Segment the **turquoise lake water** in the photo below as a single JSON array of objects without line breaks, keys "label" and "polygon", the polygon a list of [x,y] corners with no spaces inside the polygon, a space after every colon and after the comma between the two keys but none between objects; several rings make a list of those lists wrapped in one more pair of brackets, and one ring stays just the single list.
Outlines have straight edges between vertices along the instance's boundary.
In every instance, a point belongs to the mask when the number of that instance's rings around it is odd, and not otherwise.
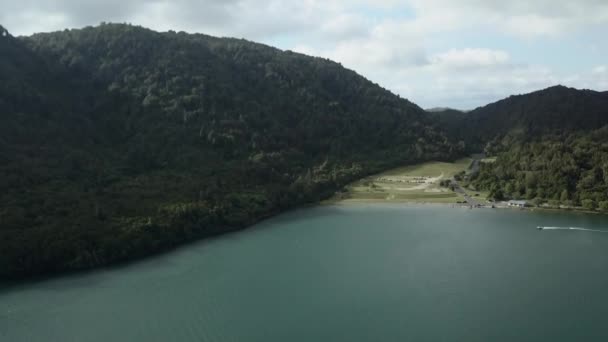
[{"label": "turquoise lake water", "polygon": [[[608,341],[608,232],[608,216],[579,214],[501,210],[473,210],[435,206],[350,205],[317,207],[292,212],[267,221],[247,230],[194,244],[170,253],[124,266],[23,284],[0,287],[0,341],[78,341],[257,341],[262,342],[307,341]],[[574,227],[601,230],[597,232],[574,230],[536,230],[537,226]]]}]

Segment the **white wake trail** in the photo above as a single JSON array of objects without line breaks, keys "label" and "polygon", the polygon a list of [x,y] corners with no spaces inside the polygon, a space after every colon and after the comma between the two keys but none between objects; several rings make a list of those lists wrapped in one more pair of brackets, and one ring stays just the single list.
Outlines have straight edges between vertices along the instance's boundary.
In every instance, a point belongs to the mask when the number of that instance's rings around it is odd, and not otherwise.
[{"label": "white wake trail", "polygon": [[537,229],[542,230],[567,230],[584,231],[595,232],[604,233],[608,233],[608,230],[603,230],[589,229],[577,227],[550,227],[538,226]]}]

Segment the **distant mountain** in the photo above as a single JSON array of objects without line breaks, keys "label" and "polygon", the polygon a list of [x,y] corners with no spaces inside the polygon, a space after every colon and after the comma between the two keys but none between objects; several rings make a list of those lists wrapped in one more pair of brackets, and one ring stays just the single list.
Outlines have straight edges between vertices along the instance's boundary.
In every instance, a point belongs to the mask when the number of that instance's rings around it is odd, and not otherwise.
[{"label": "distant mountain", "polygon": [[173,32],[159,33],[136,26],[111,24],[19,38],[0,33],[0,256],[0,277],[15,277],[56,271],[83,269],[150,254],[184,242],[241,228],[281,211],[327,197],[349,181],[392,166],[432,159],[447,160],[460,156],[464,151],[449,141],[436,120],[414,104],[395,95],[338,64],[242,40]]},{"label": "distant mountain", "polygon": [[451,109],[447,109],[442,111],[429,112],[432,116],[439,119],[443,124],[447,124],[456,123],[461,121],[467,118],[469,113],[457,110]]},{"label": "distant mountain", "polygon": [[479,150],[485,144],[495,138],[516,132],[523,137],[530,138],[547,134],[551,134],[593,130],[608,124],[608,93],[588,90],[579,90],[562,86],[556,86],[528,94],[513,96],[474,110],[465,115],[457,116],[457,120],[450,122],[452,134],[465,141],[473,149]]},{"label": "distant mountain", "polygon": [[[468,112],[447,108],[436,108],[436,110],[426,110],[429,115],[440,124],[449,140],[458,144],[458,147],[462,149],[466,149],[466,141],[470,143],[470,136],[463,135],[464,130],[463,126],[469,116]],[[474,153],[480,149],[476,146],[469,150],[469,152]]]},{"label": "distant mountain", "polygon": [[424,110],[430,113],[447,112],[465,112],[459,110],[447,107],[435,107],[433,108],[426,109]]},{"label": "distant mountain", "polygon": [[512,96],[506,99],[475,110],[451,127],[452,139],[462,139],[470,150],[484,150],[490,155],[496,157],[495,163],[482,163],[480,171],[470,182],[473,187],[490,191],[491,196],[497,199],[526,199],[537,205],[583,207],[588,210],[608,210],[608,113],[608,93],[557,86],[526,95]]},{"label": "distant mountain", "polygon": [[243,40],[173,32],[161,33],[130,25],[106,24],[94,27],[16,38],[0,27],[0,249],[0,277],[18,277],[49,272],[84,269],[148,255],[196,239],[240,229],[279,212],[328,197],[350,181],[393,166],[429,160],[449,160],[484,149],[497,157],[495,164],[483,164],[472,186],[489,190],[496,197],[523,198],[608,209],[608,151],[605,147],[608,93],[558,87],[509,98],[469,112],[446,109],[429,113],[332,61],[307,56]]},{"label": "distant mountain", "polygon": [[496,132],[500,132],[505,129],[523,128],[535,132],[595,129],[608,123],[608,97],[606,93],[589,90],[579,90],[562,86],[556,86],[539,91],[524,95],[512,96],[506,99],[475,110],[471,113],[471,120],[475,120],[482,126]]}]

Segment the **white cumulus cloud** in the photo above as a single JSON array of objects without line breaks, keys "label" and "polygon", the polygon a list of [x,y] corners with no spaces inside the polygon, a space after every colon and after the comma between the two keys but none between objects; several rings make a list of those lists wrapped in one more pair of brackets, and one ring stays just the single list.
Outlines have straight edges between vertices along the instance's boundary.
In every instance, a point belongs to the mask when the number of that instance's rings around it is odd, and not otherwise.
[{"label": "white cumulus cloud", "polygon": [[466,48],[464,49],[452,49],[446,52],[433,55],[430,59],[431,64],[441,68],[456,69],[483,68],[502,66],[507,65],[510,61],[510,56],[506,51],[481,48]]},{"label": "white cumulus cloud", "polygon": [[[249,39],[304,53],[333,59],[390,89],[424,106],[452,106],[466,108],[483,104],[511,94],[529,91],[562,82],[568,85],[604,90],[608,87],[606,67],[599,60],[608,53],[604,40],[608,32],[608,0],[373,0],[271,0],[265,1],[241,0],[0,0],[0,23],[16,35],[97,24],[101,22],[128,22],[159,30],[180,30]],[[562,58],[563,67],[543,61],[555,59],[553,55],[561,42],[571,42],[580,37],[587,51],[578,46],[561,49],[572,56]],[[551,51],[536,51],[545,56],[531,56],[526,44],[532,47],[554,44]],[[587,58],[576,58],[577,53]]]}]

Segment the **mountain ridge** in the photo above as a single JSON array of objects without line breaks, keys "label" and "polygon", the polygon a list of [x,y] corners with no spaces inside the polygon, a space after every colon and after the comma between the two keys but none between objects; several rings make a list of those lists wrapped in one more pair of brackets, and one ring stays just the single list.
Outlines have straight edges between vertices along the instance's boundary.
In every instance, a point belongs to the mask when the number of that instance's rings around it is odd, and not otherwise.
[{"label": "mountain ridge", "polygon": [[476,132],[468,144],[484,149],[487,155],[494,157],[491,163],[481,163],[479,173],[472,176],[470,185],[474,188],[489,191],[491,197],[497,200],[512,199],[528,200],[531,205],[558,208],[577,208],[592,211],[608,211],[608,146],[605,142],[608,138],[608,93],[589,90],[580,90],[563,86],[555,86],[528,94],[513,96],[473,111],[470,117],[454,125],[469,132]]},{"label": "mountain ridge", "polygon": [[[161,33],[120,23],[99,26],[12,38],[16,53],[0,55],[1,75],[9,75],[29,90],[15,93],[13,87],[0,87],[1,126],[0,157],[7,162],[0,166],[0,256],[0,277],[16,277],[89,268],[149,255],[197,239],[243,228],[268,216],[328,197],[348,182],[393,166],[428,160],[451,160],[461,155],[463,151],[449,143],[438,124],[419,107],[336,63],[241,40],[172,32]],[[39,106],[30,98],[41,98]],[[16,52],[33,57],[23,59]]]},{"label": "mountain ridge", "polygon": [[[590,188],[593,182],[604,184],[604,131],[598,128],[608,123],[608,93],[556,86],[526,94],[512,96],[469,112],[450,110],[430,113],[338,63],[239,39],[171,31],[160,32],[125,24],[102,25],[23,37],[0,36],[0,133],[0,256],[0,277],[13,278],[96,267],[161,252],[187,242],[244,228],[272,215],[328,197],[353,180],[397,166],[431,160],[448,161],[482,149],[497,157],[496,165],[482,164],[480,175],[470,183],[498,195],[547,200],[546,196],[563,198],[566,203],[603,207],[602,186]],[[568,163],[567,182],[555,175],[565,166],[557,162],[533,163],[534,158],[551,161],[558,156]],[[552,180],[548,185],[536,179]],[[595,151],[591,158],[584,151]]]},{"label": "mountain ridge", "polygon": [[497,137],[501,137],[516,132],[523,132],[529,137],[575,131],[588,131],[602,127],[608,123],[608,115],[605,108],[608,108],[608,92],[602,92],[584,89],[582,90],[558,85],[525,94],[514,95],[478,108],[463,115],[458,115],[446,118],[445,114],[441,119],[447,127],[451,137],[457,140],[463,140],[472,148],[471,152],[482,150],[486,143]]}]

